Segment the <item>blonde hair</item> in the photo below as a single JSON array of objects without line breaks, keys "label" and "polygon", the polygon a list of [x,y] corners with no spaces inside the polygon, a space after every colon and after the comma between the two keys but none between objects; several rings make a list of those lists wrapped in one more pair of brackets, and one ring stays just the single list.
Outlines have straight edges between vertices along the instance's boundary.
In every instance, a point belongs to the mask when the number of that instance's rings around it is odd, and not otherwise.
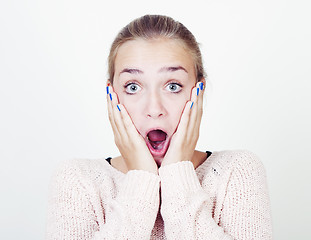
[{"label": "blonde hair", "polygon": [[109,80],[113,85],[113,81],[115,69],[114,65],[117,53],[120,46],[124,43],[131,40],[140,39],[148,40],[162,37],[174,40],[178,40],[186,46],[192,55],[195,64],[196,78],[197,82],[206,75],[203,67],[201,52],[198,44],[195,38],[191,32],[181,23],[167,16],[157,15],[146,15],[132,21],[120,31],[113,42],[111,46],[109,55],[108,60],[108,72]]}]

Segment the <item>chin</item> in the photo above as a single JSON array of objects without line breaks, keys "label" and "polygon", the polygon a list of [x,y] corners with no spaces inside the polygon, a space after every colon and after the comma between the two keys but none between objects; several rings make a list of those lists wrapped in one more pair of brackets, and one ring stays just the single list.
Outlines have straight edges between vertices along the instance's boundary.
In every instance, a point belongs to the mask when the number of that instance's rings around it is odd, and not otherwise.
[{"label": "chin", "polygon": [[163,157],[154,157],[154,159],[159,169],[160,165],[161,166],[163,159]]}]

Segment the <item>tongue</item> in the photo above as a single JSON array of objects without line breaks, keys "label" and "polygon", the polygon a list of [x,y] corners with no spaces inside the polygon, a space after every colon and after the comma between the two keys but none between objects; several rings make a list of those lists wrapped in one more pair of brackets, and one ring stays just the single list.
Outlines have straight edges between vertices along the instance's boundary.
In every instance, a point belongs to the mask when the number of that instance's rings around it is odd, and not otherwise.
[{"label": "tongue", "polygon": [[162,132],[164,131],[158,130],[153,130],[148,133],[148,137],[150,141],[155,142],[164,141],[166,138],[166,133]]}]

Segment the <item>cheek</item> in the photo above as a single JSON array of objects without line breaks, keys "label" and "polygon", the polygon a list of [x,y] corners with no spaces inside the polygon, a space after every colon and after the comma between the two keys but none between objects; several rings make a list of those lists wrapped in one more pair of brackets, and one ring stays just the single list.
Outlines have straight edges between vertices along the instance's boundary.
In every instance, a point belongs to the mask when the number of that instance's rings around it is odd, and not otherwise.
[{"label": "cheek", "polygon": [[119,103],[123,105],[126,109],[129,115],[134,123],[135,124],[137,116],[138,111],[137,105],[133,99],[133,98],[127,96],[121,89],[122,89],[121,86],[117,85],[115,85],[114,88],[114,90],[118,96]]},{"label": "cheek", "polygon": [[130,117],[136,128],[137,129],[139,130],[140,128],[139,122],[140,123],[144,122],[143,121],[141,113],[141,108],[133,98],[121,97],[119,98],[120,104],[121,104],[125,107]]},{"label": "cheek", "polygon": [[176,125],[178,124],[181,116],[183,112],[185,104],[186,104],[186,100],[185,102],[181,102],[177,104],[176,103],[171,107],[170,112],[170,113],[172,117],[172,119]]},{"label": "cheek", "polygon": [[181,99],[178,101],[168,102],[166,106],[167,106],[168,113],[170,121],[169,120],[169,124],[171,127],[172,131],[174,131],[175,132],[177,128],[186,103],[188,99],[187,100],[183,99]]},{"label": "cheek", "polygon": [[135,120],[138,116],[138,110],[139,110],[136,103],[135,105],[134,103],[129,101],[125,101],[123,104],[125,107],[128,113],[132,119],[133,120]]},{"label": "cheek", "polygon": [[181,94],[176,97],[175,98],[173,94],[172,96],[174,97],[172,99],[168,99],[167,103],[168,102],[170,106],[170,109],[178,119],[180,118],[186,104],[186,102],[190,100],[191,96],[191,88],[187,89]]}]

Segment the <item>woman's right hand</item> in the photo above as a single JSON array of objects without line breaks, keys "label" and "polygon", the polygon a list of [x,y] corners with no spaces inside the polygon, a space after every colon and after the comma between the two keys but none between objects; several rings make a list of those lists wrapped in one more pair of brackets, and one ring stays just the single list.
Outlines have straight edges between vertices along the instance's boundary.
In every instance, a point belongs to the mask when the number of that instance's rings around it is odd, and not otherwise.
[{"label": "woman's right hand", "polygon": [[107,86],[107,102],[109,119],[112,127],[116,144],[127,166],[128,170],[143,170],[158,174],[158,168],[155,161],[152,156],[143,138],[139,133],[133,123],[127,111],[123,105],[119,104],[118,97],[111,86]]}]

